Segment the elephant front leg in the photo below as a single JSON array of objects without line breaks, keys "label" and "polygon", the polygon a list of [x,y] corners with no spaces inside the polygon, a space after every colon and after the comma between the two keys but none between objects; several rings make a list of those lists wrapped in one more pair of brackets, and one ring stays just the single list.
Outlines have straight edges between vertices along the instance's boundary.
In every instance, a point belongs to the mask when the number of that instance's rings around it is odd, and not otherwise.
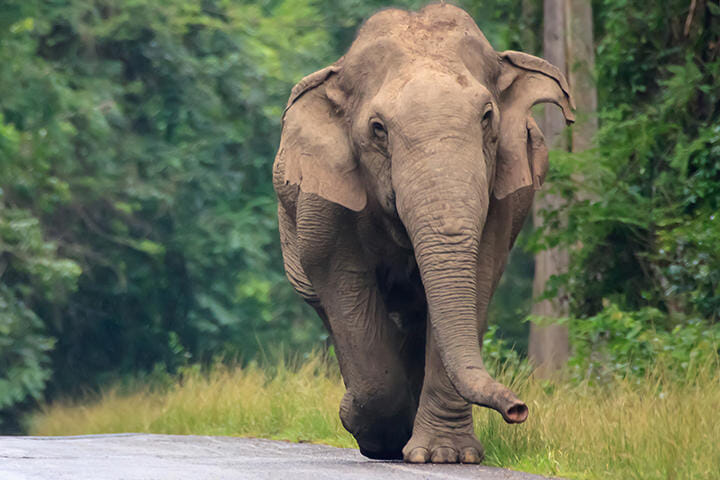
[{"label": "elephant front leg", "polygon": [[[484,448],[475,435],[473,425],[472,406],[459,395],[450,380],[442,363],[435,339],[428,321],[426,357],[426,372],[418,410],[414,423],[413,435],[403,450],[404,461],[415,463],[431,462],[436,463],[480,463],[484,456]],[[494,209],[487,215],[486,232],[481,241],[477,274],[477,327],[480,334],[480,345],[487,326],[487,312],[489,304],[507,259],[507,242],[503,240],[496,243],[496,238],[507,239],[509,222],[503,223],[503,218],[498,215],[498,210]]]},{"label": "elephant front leg", "polygon": [[417,404],[407,372],[400,357],[401,336],[387,316],[384,304],[370,275],[360,271],[334,269],[329,282],[332,288],[320,288],[322,311],[330,328],[342,375],[347,389],[340,406],[340,417],[343,425],[355,438],[363,455],[376,459],[402,459],[402,448],[410,437]]},{"label": "elephant front leg", "polygon": [[472,412],[472,406],[459,395],[453,386],[443,366],[428,321],[426,360],[426,371],[418,410],[415,417],[412,437],[403,449],[403,460],[412,463],[480,463],[484,456],[484,449],[474,434]]},{"label": "elephant front leg", "polygon": [[402,357],[404,337],[389,318],[383,298],[378,289],[374,265],[368,262],[349,221],[342,210],[315,197],[304,196],[298,215],[298,234],[301,263],[318,297],[318,302],[313,304],[330,331],[341,371],[347,390],[340,405],[340,417],[344,426],[356,439],[363,455],[378,459],[402,459],[402,448],[410,437],[417,404],[405,365]]}]

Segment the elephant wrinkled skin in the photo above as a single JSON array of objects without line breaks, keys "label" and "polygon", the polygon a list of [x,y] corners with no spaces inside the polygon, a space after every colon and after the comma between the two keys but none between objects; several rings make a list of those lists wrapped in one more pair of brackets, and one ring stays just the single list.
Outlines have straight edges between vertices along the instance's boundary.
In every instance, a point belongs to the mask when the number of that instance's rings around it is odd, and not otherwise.
[{"label": "elephant wrinkled skin", "polygon": [[548,157],[543,137],[529,112],[533,105],[546,101],[560,106],[568,122],[573,121],[571,101],[564,75],[542,59],[515,51],[495,52],[470,16],[458,7],[434,3],[415,13],[392,9],[377,13],[365,23],[346,55],[332,65],[306,77],[294,87],[284,115],[281,141],[272,176],[278,197],[281,244],[287,276],[300,295],[315,308],[330,333],[347,390],[340,407],[341,421],[357,440],[363,455],[380,459],[404,458],[407,462],[481,462],[484,449],[473,433],[471,403],[496,409],[509,424],[525,421],[529,409],[509,389],[492,379],[485,370],[480,352],[488,304],[505,266],[507,257],[547,171]]}]

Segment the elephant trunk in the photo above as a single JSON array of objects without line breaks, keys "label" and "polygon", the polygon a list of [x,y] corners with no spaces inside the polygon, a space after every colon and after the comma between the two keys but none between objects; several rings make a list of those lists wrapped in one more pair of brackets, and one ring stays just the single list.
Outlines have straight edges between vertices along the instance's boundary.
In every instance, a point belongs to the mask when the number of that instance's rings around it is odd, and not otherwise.
[{"label": "elephant trunk", "polygon": [[447,156],[438,156],[423,163],[426,168],[406,183],[399,179],[396,187],[398,212],[410,236],[426,293],[432,330],[445,370],[458,393],[468,402],[491,408],[499,412],[507,423],[521,423],[527,418],[528,408],[508,388],[496,381],[487,373],[481,357],[477,301],[477,268],[479,241],[487,211],[488,199],[486,179],[481,175],[448,166]]}]

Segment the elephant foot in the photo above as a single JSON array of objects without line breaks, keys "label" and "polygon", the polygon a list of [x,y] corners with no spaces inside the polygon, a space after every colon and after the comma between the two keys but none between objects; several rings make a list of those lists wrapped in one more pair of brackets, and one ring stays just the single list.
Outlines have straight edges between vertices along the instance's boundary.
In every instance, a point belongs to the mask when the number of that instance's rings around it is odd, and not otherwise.
[{"label": "elephant foot", "polygon": [[382,396],[357,401],[351,392],[346,392],[341,403],[340,418],[345,428],[355,437],[362,455],[372,459],[383,460],[402,460],[402,447],[408,442],[412,429],[412,410],[408,402],[397,400],[403,397],[396,393],[394,397]]},{"label": "elephant foot", "polygon": [[412,463],[463,463],[476,464],[481,462],[484,457],[484,449],[482,445],[477,439],[472,431],[456,432],[449,428],[441,430],[425,429],[418,429],[416,424],[412,437],[403,449],[403,458],[405,462]]},{"label": "elephant foot", "polygon": [[480,441],[476,438],[473,427],[472,406],[458,396],[456,392],[443,388],[433,388],[427,383],[414,423],[412,436],[403,449],[403,460],[409,463],[467,463],[476,464],[481,462],[484,457],[484,448]]}]

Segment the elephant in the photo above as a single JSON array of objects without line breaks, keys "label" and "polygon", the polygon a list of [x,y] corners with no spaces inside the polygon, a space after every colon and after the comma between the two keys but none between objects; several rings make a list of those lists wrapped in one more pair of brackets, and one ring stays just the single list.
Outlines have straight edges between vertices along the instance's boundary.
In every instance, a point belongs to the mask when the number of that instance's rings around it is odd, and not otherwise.
[{"label": "elephant", "polygon": [[486,329],[488,305],[504,269],[507,258],[548,170],[548,151],[542,134],[531,114],[531,107],[541,102],[560,106],[567,123],[573,122],[573,104],[566,79],[557,68],[540,58],[516,51],[496,52],[468,13],[452,4],[436,3],[417,11],[387,9],[374,14],[363,24],[345,55],[333,64],[307,76],[293,88],[283,115],[280,143],[273,167],[273,184],[277,195],[280,240],[286,276],[299,295],[316,310],[332,340],[346,390],[340,405],[340,422],[356,439],[362,455],[375,459],[401,459],[413,463],[481,463],[485,453],[473,430],[472,404],[497,410],[507,423],[521,423],[528,417],[528,408],[512,391],[488,375],[481,356],[482,338]]}]

